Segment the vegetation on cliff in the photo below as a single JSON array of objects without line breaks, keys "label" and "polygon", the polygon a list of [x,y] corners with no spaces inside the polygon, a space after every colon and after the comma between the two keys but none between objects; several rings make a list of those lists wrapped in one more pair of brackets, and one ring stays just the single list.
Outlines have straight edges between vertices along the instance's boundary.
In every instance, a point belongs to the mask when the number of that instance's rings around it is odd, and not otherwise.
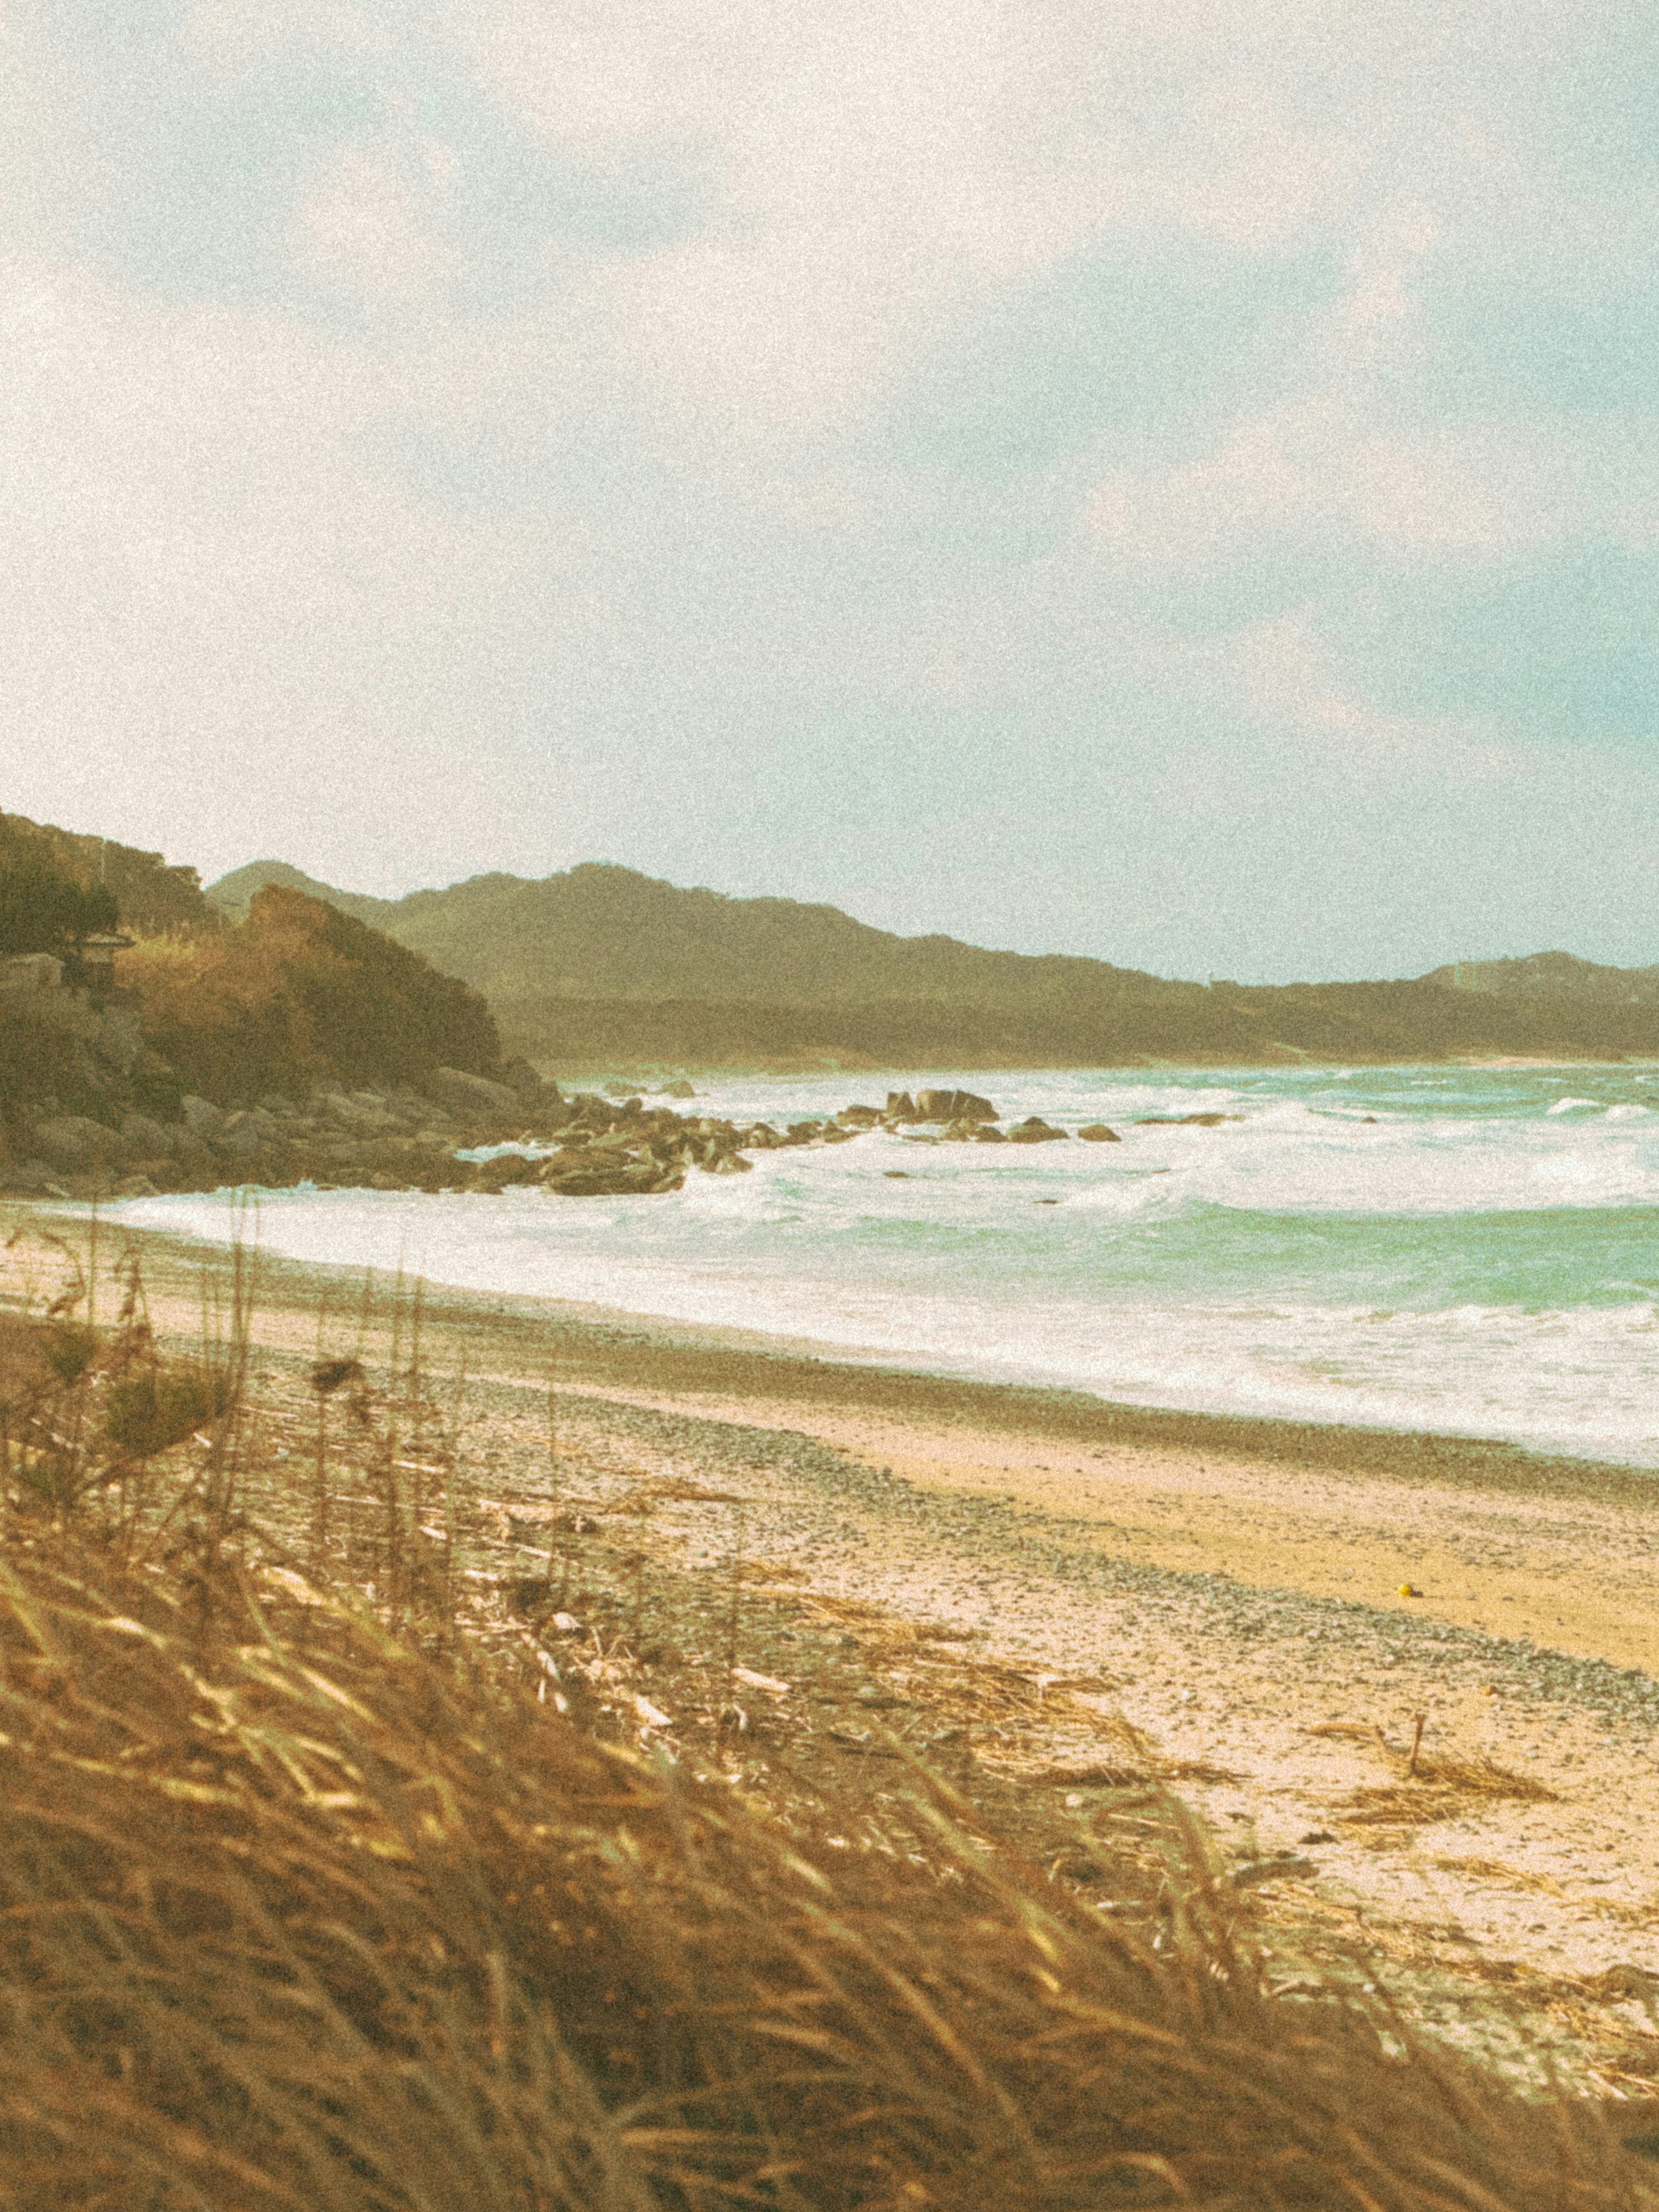
[{"label": "vegetation on cliff", "polygon": [[0,957],[40,953],[70,958],[86,937],[113,928],[118,912],[115,894],[96,882],[88,883],[60,864],[49,837],[22,820],[0,817]]},{"label": "vegetation on cliff", "polygon": [[[95,916],[78,933],[113,927],[117,920],[130,932],[149,935],[170,931],[212,932],[224,926],[222,911],[203,894],[196,868],[168,863],[163,856],[94,836],[78,834],[13,815],[0,817],[0,880],[19,871],[32,872],[39,882],[60,883],[82,893],[87,913]],[[58,950],[57,945],[7,945],[3,951]]]},{"label": "vegetation on cliff", "polygon": [[421,1079],[441,1065],[477,1073],[495,1066],[501,1055],[494,1020],[481,998],[462,983],[348,915],[300,893],[273,885],[258,894],[241,923],[200,934],[145,939],[123,957],[122,981],[137,993],[146,1036],[191,1091],[221,1103],[278,1092],[303,1096],[317,1083],[353,1086]]}]

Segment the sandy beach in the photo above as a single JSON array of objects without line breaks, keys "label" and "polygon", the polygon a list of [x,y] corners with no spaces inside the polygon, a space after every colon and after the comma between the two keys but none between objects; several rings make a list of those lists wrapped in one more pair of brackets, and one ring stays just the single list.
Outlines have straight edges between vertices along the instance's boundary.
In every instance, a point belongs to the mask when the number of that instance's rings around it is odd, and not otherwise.
[{"label": "sandy beach", "polygon": [[[1289,1960],[1358,1942],[1431,2024],[1464,2035],[1498,1988],[1522,2004],[1540,2047],[1613,2093],[1650,2096],[1659,2076],[1659,1894],[1650,1839],[1659,1828],[1659,1484],[1641,1472],[1468,1440],[1147,1412],[1061,1393],[975,1384],[824,1357],[806,1344],[673,1327],[543,1300],[476,1296],[428,1285],[421,1291],[423,1358],[465,1392],[465,1445],[501,1542],[526,1572],[552,1557],[552,1508],[580,1493],[595,1534],[594,1572],[623,1515],[636,1581],[646,1571],[658,1638],[677,1604],[702,1619],[739,1541],[750,1599],[744,1654],[769,1723],[874,1756],[885,1726],[939,1762],[963,1748],[1063,1821],[1110,1805],[1126,1743],[1200,1811]],[[298,1453],[308,1431],[303,1371],[319,1353],[386,1360],[410,1327],[411,1287],[351,1272],[262,1260],[252,1319],[258,1400]],[[136,1237],[157,1333],[186,1341],[200,1331],[204,1280],[224,1282],[225,1255],[148,1233]],[[829,1677],[854,1653],[860,1680]],[[650,1698],[674,1711],[667,1674]]]}]

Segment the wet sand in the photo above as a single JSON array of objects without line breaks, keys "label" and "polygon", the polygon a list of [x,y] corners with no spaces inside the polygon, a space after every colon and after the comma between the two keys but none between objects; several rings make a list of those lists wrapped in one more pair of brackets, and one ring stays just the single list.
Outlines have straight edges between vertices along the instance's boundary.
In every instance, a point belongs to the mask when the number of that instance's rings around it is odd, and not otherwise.
[{"label": "wet sand", "polygon": [[[988,1659],[1042,1678],[1090,1678],[1152,1745],[1216,1829],[1255,1865],[1286,1854],[1274,1906],[1289,1923],[1367,1925],[1431,2005],[1521,1978],[1535,2005],[1620,2057],[1601,2078],[1627,2091],[1659,2075],[1659,1881],[1651,1840],[1659,1825],[1659,1475],[1472,1440],[1164,1413],[857,1364],[800,1344],[427,1285],[421,1291],[423,1354],[441,1371],[466,1371],[492,1473],[531,1484],[547,1452],[534,1438],[553,1389],[561,1437],[578,1464],[720,1484],[748,1500],[753,1546],[798,1592],[963,1630]],[[276,1367],[353,1349],[376,1358],[410,1328],[411,1285],[269,1259],[259,1263],[253,1342]],[[137,1237],[157,1328],[188,1339],[200,1326],[203,1271],[223,1283],[226,1255],[159,1235]],[[1424,1754],[1466,1771],[1466,1784],[1389,1805],[1421,1716]],[[690,1568],[720,1550],[693,1514],[653,1534]]]}]

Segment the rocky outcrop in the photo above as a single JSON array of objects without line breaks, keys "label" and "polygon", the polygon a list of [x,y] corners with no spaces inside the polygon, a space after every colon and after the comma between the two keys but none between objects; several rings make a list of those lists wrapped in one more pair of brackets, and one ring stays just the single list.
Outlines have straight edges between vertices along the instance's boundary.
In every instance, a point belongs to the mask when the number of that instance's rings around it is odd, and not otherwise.
[{"label": "rocky outcrop", "polygon": [[915,1118],[921,1122],[956,1123],[992,1122],[997,1119],[997,1109],[990,1101],[963,1091],[929,1089],[918,1093],[915,1103]]},{"label": "rocky outcrop", "polygon": [[134,1112],[124,1115],[120,1127],[120,1134],[129,1154],[136,1158],[167,1160],[173,1156],[176,1133],[146,1115]]},{"label": "rocky outcrop", "polygon": [[34,1132],[36,1151],[52,1168],[67,1174],[94,1173],[100,1166],[112,1167],[125,1160],[126,1148],[120,1133],[107,1126],[82,1115],[60,1115],[40,1122]]},{"label": "rocky outcrop", "polygon": [[[871,1132],[902,1134],[908,1143],[1039,1144],[1066,1140],[1068,1133],[1036,1115],[1006,1130],[996,1124],[993,1103],[961,1090],[890,1095],[885,1109],[859,1103],[780,1127],[763,1121],[745,1124],[647,1103],[641,1095],[562,1094],[550,1084],[510,1085],[447,1069],[421,1090],[319,1091],[302,1103],[274,1093],[229,1113],[198,1097],[184,1099],[177,1122],[130,1110],[115,1127],[85,1115],[55,1115],[40,1123],[0,1176],[10,1190],[116,1197],[246,1184],[497,1194],[517,1188],[567,1198],[654,1194],[679,1189],[693,1172],[726,1177],[749,1172],[756,1152],[846,1145]],[[1089,1142],[1122,1141],[1106,1124],[1092,1123],[1078,1133]],[[1181,1119],[1210,1127],[1224,1116],[1204,1114]]]},{"label": "rocky outcrop", "polygon": [[504,1084],[451,1068],[442,1067],[434,1070],[426,1081],[425,1088],[431,1097],[453,1111],[481,1115],[511,1113],[523,1103],[517,1092]]},{"label": "rocky outcrop", "polygon": [[1068,1132],[1054,1127],[1039,1116],[1032,1116],[1007,1132],[1007,1141],[1016,1144],[1036,1144],[1066,1139]]},{"label": "rocky outcrop", "polygon": [[997,1120],[997,1109],[990,1101],[961,1090],[925,1089],[913,1097],[908,1092],[890,1092],[881,1119],[892,1127],[921,1123],[989,1122]]}]

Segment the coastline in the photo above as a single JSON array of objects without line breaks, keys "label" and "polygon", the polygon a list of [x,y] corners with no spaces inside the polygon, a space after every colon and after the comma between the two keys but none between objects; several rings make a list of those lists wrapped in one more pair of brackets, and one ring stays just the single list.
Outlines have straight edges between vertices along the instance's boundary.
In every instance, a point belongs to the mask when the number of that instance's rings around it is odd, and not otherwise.
[{"label": "coastline", "polygon": [[[1147,1411],[1085,1397],[852,1363],[810,1345],[425,1283],[418,1287],[422,1355],[434,1374],[465,1376],[465,1448],[493,1492],[526,1499],[547,1492],[550,1386],[562,1472],[605,1519],[647,1486],[744,1501],[749,1546],[781,1603],[969,1638],[952,1678],[988,1666],[1036,1684],[1091,1680],[1231,1850],[1269,1869],[1273,1924],[1287,1940],[1373,1943],[1449,2033],[1504,1981],[1547,2034],[1567,2033],[1610,2080],[1659,2079],[1659,2043],[1628,2002],[1659,1987],[1659,1914],[1648,1841],[1659,1822],[1659,1483],[1633,1470],[1462,1438]],[[259,1389],[302,1437],[309,1362],[347,1352],[386,1368],[413,1327],[416,1285],[365,1271],[261,1257],[251,1301]],[[106,1249],[137,1249],[158,1335],[188,1344],[208,1304],[226,1304],[231,1259],[225,1248],[106,1224]],[[626,1540],[651,1551],[662,1578],[718,1575],[732,1540],[718,1506],[671,1505]],[[1354,1812],[1402,1768],[1418,1714],[1431,1753],[1479,1781],[1407,1814]],[[1064,1804],[1091,1802],[1090,1766],[1055,1748],[1036,1778],[1083,1779]],[[787,1681],[801,1662],[787,1640],[750,1663]],[[905,1699],[945,1696],[913,1672],[894,1678]]]},{"label": "coastline", "polygon": [[[648,1357],[659,1395],[776,1407],[833,1407],[851,1417],[896,1419],[1036,1436],[1078,1449],[1184,1453],[1410,1485],[1447,1482],[1468,1490],[1642,1506],[1659,1503],[1659,1470],[1459,1433],[1158,1407],[1104,1398],[1079,1388],[976,1379],[805,1336],[682,1322],[588,1302],[471,1289],[408,1274],[404,1296],[418,1279],[428,1324],[473,1330],[485,1322],[499,1357],[512,1356],[561,1385],[629,1389],[641,1358]],[[361,1304],[367,1279],[380,1304],[396,1293],[398,1279],[387,1270],[259,1253],[257,1269],[269,1302],[284,1311],[323,1310],[337,1316]],[[228,1258],[228,1247],[171,1231],[132,1227],[106,1216],[106,1229],[176,1272]]]}]

